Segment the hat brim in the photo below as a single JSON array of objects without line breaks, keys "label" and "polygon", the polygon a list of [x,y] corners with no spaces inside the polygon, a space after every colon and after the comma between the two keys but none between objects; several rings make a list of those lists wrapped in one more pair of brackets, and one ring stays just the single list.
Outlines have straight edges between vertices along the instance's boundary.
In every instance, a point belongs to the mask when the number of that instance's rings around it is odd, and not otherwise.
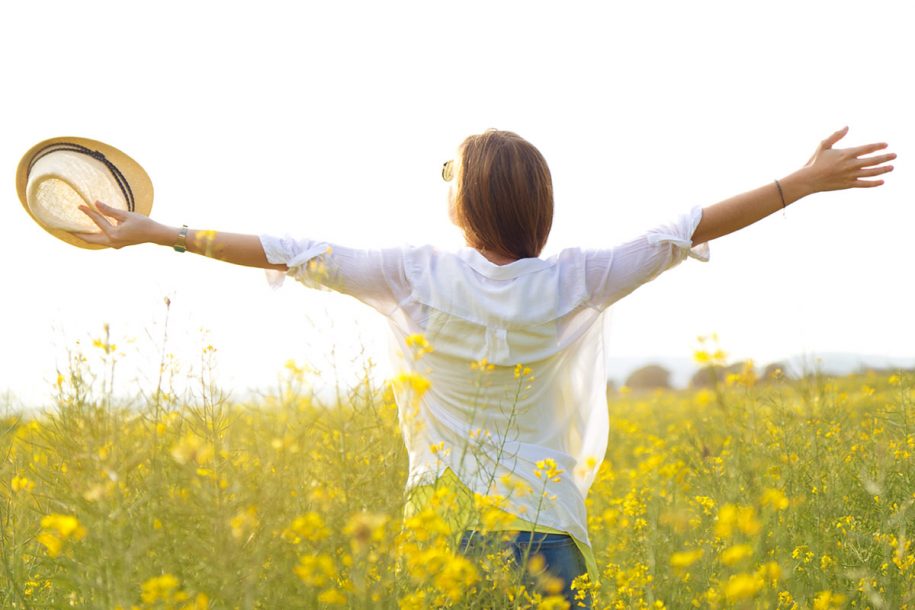
[{"label": "hat brim", "polygon": [[125,153],[110,145],[91,139],[75,137],[57,137],[40,142],[32,147],[22,158],[17,168],[16,179],[17,193],[24,208],[31,218],[46,231],[55,237],[72,245],[87,249],[103,249],[109,246],[89,243],[66,231],[47,227],[41,220],[34,215],[29,207],[27,199],[28,172],[33,159],[38,152],[51,145],[62,143],[73,143],[102,153],[125,177],[133,194],[135,212],[148,216],[151,212],[153,200],[153,188],[151,180],[141,165]]}]

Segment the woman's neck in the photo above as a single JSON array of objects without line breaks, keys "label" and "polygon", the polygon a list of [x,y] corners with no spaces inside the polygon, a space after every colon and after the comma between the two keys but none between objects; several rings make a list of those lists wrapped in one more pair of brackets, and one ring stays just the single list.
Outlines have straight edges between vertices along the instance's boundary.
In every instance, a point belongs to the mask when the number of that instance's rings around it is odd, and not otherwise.
[{"label": "woman's neck", "polygon": [[505,265],[516,261],[517,259],[503,256],[496,253],[493,253],[483,249],[477,249],[478,252],[485,258],[491,262],[496,265]]}]

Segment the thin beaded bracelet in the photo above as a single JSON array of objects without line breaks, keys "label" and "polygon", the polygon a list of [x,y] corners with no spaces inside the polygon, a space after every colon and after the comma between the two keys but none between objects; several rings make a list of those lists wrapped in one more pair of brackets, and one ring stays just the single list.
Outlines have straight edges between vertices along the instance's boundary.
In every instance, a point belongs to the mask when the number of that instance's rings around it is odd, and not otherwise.
[{"label": "thin beaded bracelet", "polygon": [[786,207],[786,204],[782,188],[778,180],[774,180],[774,181],[779,193],[783,208],[783,211]]}]

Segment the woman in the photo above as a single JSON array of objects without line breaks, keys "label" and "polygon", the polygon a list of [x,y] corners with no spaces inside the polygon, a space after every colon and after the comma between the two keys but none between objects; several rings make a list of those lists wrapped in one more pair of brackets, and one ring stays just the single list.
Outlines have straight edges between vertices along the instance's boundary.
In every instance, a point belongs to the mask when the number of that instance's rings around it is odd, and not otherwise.
[{"label": "woman", "polygon": [[[452,524],[461,535],[460,550],[471,555],[494,538],[483,530],[512,532],[507,543],[518,560],[540,572],[537,584],[572,601],[571,580],[587,572],[595,580],[598,575],[586,528],[585,498],[607,448],[608,425],[600,322],[605,308],[688,256],[708,260],[707,242],[749,225],[810,194],[828,190],[875,187],[884,183],[875,177],[892,170],[893,154],[866,156],[887,147],[881,143],[846,149],[832,148],[848,131],[846,127],[822,141],[806,166],[784,178],[705,208],[697,207],[675,220],[614,248],[594,250],[567,249],[546,260],[538,258],[552,225],[553,201],[550,171],[539,150],[514,133],[492,130],[465,139],[455,160],[443,166],[443,178],[450,183],[448,198],[450,219],[463,230],[468,247],[452,254],[429,247],[358,250],[324,242],[179,229],[101,204],[81,208],[99,226],[100,233],[76,235],[87,242],[115,247],[150,242],[215,257],[226,262],[281,271],[309,285],[322,285],[358,298],[388,317],[392,334],[392,355],[401,371],[420,374],[430,382],[423,393],[407,382],[396,390],[402,429],[409,456],[407,516],[428,506],[436,486],[445,486],[460,502]],[[475,493],[490,499],[491,510],[485,524],[471,507]]]}]

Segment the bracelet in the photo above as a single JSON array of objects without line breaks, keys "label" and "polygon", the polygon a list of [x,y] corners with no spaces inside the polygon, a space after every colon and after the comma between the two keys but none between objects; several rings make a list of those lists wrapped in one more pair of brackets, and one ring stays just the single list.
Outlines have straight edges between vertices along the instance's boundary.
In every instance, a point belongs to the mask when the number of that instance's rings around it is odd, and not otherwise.
[{"label": "bracelet", "polygon": [[182,253],[186,251],[186,241],[188,230],[188,226],[183,224],[179,231],[176,243],[172,246],[176,252]]},{"label": "bracelet", "polygon": [[783,208],[783,211],[786,207],[786,204],[782,188],[777,178],[774,182],[778,189]]}]

